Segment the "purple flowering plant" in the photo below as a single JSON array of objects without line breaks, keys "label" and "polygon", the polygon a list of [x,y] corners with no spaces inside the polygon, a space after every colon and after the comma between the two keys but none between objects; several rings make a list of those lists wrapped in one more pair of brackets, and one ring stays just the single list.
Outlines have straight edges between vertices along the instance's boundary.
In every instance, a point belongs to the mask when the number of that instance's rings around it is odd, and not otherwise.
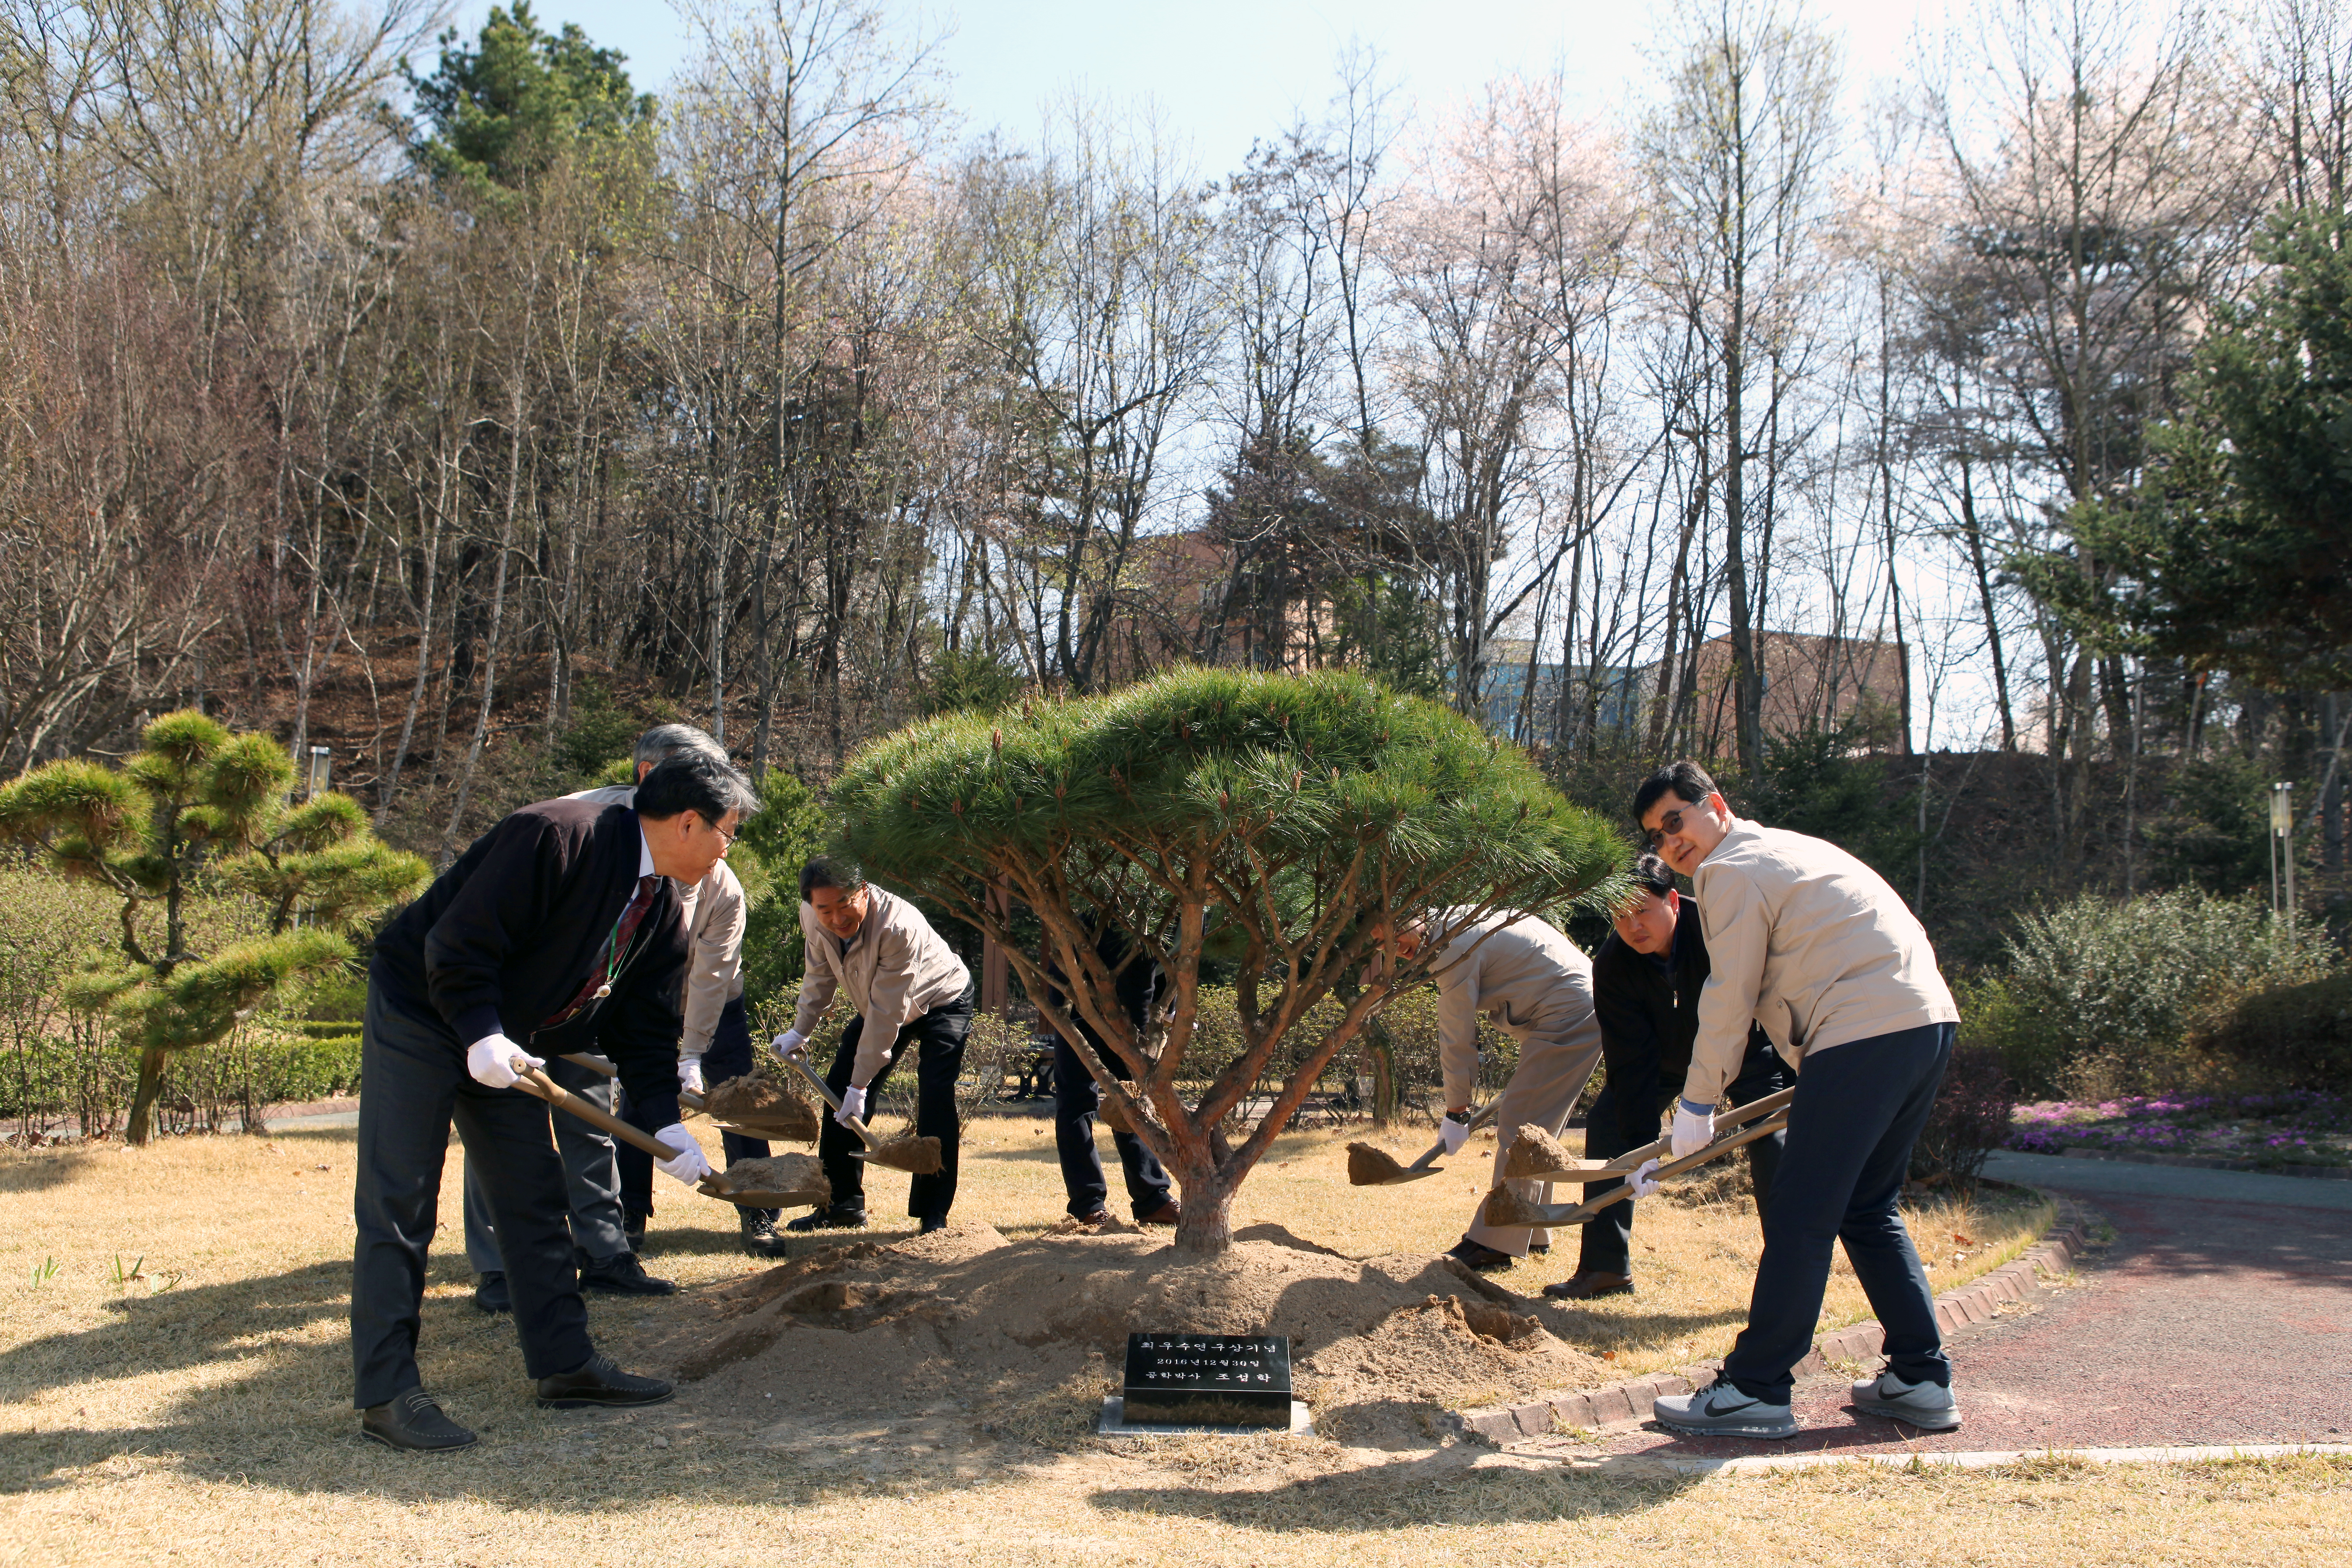
[{"label": "purple flowering plant", "polygon": [[2250,1095],[2149,1095],[2091,1101],[2049,1100],[2019,1105],[2012,1115],[2007,1147],[2027,1152],[2059,1153],[2070,1148],[2203,1156],[2248,1161],[2257,1164],[2352,1163],[2352,1098],[2308,1090]]}]

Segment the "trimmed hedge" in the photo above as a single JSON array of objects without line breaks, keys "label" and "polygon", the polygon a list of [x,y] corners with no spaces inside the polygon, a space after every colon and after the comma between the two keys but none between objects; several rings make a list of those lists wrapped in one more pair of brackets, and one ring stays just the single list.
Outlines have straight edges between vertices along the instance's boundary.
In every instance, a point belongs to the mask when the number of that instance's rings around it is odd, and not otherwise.
[{"label": "trimmed hedge", "polygon": [[2341,974],[2310,983],[2254,993],[2241,999],[2199,1042],[2205,1051],[2273,1081],[2275,1088],[2341,1094],[2352,1091],[2352,974]]}]

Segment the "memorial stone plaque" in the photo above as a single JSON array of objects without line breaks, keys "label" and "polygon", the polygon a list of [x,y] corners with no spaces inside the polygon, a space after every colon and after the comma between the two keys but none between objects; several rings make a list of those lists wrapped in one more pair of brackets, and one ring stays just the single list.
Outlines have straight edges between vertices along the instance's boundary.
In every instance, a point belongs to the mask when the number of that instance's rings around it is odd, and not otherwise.
[{"label": "memorial stone plaque", "polygon": [[1149,1332],[1129,1334],[1125,1367],[1124,1410],[1127,1422],[1220,1426],[1260,1426],[1286,1430],[1291,1424],[1292,1387],[1288,1340],[1279,1335],[1220,1335]]}]

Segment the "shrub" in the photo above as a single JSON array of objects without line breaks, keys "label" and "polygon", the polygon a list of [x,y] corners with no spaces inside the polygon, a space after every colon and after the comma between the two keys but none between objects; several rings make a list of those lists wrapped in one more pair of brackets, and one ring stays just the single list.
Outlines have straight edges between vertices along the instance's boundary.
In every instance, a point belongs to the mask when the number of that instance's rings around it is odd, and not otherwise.
[{"label": "shrub", "polygon": [[1928,1186],[1946,1188],[1964,1196],[1975,1191],[1989,1154],[2007,1141],[2017,1100],[2016,1086],[1996,1048],[1988,1044],[1962,1043],[1955,1047],[1928,1121],[1914,1146],[1909,1170],[1912,1179]]},{"label": "shrub", "polygon": [[2352,1089],[2352,974],[2337,974],[2322,980],[2246,994],[2202,1032],[2198,1043],[2205,1052],[2280,1089],[2343,1093]]},{"label": "shrub", "polygon": [[2201,1070],[2204,1059],[2188,1043],[2200,1015],[2251,992],[2318,978],[2337,962],[2320,933],[2293,934],[2257,900],[2216,899],[2192,891],[2173,891],[2119,903],[2094,894],[2023,916],[2007,944],[2007,974],[1970,991],[1970,1037],[1995,1047],[2021,1087],[2032,1097],[2122,1093],[2138,1086],[2174,1088]]}]

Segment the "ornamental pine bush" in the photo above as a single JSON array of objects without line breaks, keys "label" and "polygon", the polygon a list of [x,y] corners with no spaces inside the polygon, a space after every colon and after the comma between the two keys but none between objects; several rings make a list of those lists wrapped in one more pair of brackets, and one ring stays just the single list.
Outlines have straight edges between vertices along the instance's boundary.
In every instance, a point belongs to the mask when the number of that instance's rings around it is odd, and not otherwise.
[{"label": "ornamental pine bush", "polygon": [[[1121,1116],[1167,1165],[1183,1189],[1179,1248],[1214,1253],[1228,1245],[1234,1194],[1328,1067],[1395,994],[1429,977],[1450,929],[1437,911],[1538,910],[1572,903],[1605,907],[1622,888],[1629,847],[1601,819],[1563,801],[1523,755],[1437,703],[1400,695],[1362,676],[1181,669],[1099,698],[1026,702],[990,717],[943,714],[868,744],[851,758],[833,787],[844,847],[881,881],[946,908],[1000,942],[1045,1021],[1074,1045]],[[1097,952],[1097,921],[1114,927],[1162,973],[1167,1018],[1139,1037],[1117,1003],[1117,978]],[[1240,1037],[1223,1047],[1202,1040],[1202,960],[1213,953],[1230,968]],[[1027,907],[1071,993],[1076,1016],[1051,1002],[1044,960],[1019,945],[990,888]],[[1368,976],[1377,922],[1427,918],[1434,929],[1414,962]],[[1267,1107],[1234,1143],[1223,1126],[1279,1058],[1285,1066]],[[1084,1040],[1079,1016],[1139,1072],[1130,1089]],[[1328,1026],[1314,1018],[1327,998],[1340,1004]]]}]

